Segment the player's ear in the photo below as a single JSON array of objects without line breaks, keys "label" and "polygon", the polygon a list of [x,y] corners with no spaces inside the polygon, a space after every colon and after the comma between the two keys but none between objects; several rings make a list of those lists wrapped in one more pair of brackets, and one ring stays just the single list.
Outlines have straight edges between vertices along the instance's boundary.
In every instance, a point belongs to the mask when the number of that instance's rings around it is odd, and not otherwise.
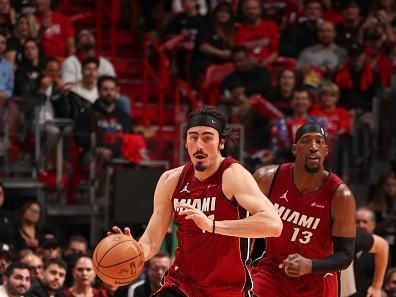
[{"label": "player's ear", "polygon": [[225,145],[225,139],[223,138],[220,139],[219,148],[221,150],[223,150]]},{"label": "player's ear", "polygon": [[296,144],[292,144],[292,146],[291,150],[293,155],[296,156]]}]

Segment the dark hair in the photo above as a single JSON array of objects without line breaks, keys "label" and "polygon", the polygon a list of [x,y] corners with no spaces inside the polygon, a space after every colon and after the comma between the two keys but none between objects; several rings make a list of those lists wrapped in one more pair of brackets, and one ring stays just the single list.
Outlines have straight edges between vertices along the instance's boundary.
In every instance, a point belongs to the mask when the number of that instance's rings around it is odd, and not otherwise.
[{"label": "dark hair", "polygon": [[232,56],[236,54],[237,53],[243,53],[248,56],[249,56],[249,52],[247,48],[243,46],[236,46],[232,48],[231,53],[232,51]]},{"label": "dark hair", "polygon": [[34,67],[31,60],[28,59],[25,55],[25,47],[27,43],[32,42],[36,45],[38,51],[38,55],[39,67],[42,67],[44,61],[45,64],[45,55],[43,50],[35,38],[27,38],[24,42],[22,46],[21,61],[19,61],[19,64],[24,67],[28,66],[29,67]]},{"label": "dark hair", "polygon": [[4,189],[3,190],[4,192],[5,188],[3,182],[0,181],[0,188]]},{"label": "dark hair", "polygon": [[97,82],[97,86],[98,90],[100,90],[102,86],[103,83],[107,81],[112,81],[118,88],[118,81],[115,77],[107,75],[103,75],[99,77]]},{"label": "dark hair", "polygon": [[4,274],[6,276],[9,278],[13,273],[15,269],[25,269],[29,271],[30,274],[30,272],[29,267],[25,264],[17,261],[10,264],[5,271]]},{"label": "dark hair", "polygon": [[170,260],[170,256],[167,252],[161,251],[159,252],[152,257],[148,262],[147,264],[149,264],[145,267],[150,267],[150,265],[152,261],[152,259],[157,258],[169,258]]},{"label": "dark hair", "polygon": [[46,70],[45,69],[49,63],[55,62],[56,63],[59,65],[61,65],[61,62],[57,59],[53,57],[47,57],[44,62],[42,68],[42,70]]},{"label": "dark hair", "polygon": [[77,235],[73,235],[69,238],[67,247],[69,247],[72,241],[75,241],[83,243],[88,247],[88,243],[87,239],[83,236],[79,235],[75,234]]},{"label": "dark hair", "polygon": [[73,269],[74,269],[78,261],[82,258],[87,258],[92,260],[90,261],[93,261],[91,256],[87,255],[89,254],[80,253],[76,253],[78,254],[74,254],[71,258],[70,266],[69,267]]},{"label": "dark hair", "polygon": [[293,96],[292,96],[293,98],[295,93],[300,93],[305,92],[307,93],[309,98],[311,98],[310,94],[308,89],[301,85],[298,86],[297,85],[293,91]]},{"label": "dark hair", "polygon": [[359,7],[360,11],[361,9],[361,8],[360,4],[358,0],[344,0],[339,2],[342,2],[340,3],[340,7],[342,10],[347,9],[350,5],[355,4]]},{"label": "dark hair", "polygon": [[81,67],[83,68],[89,64],[94,63],[98,68],[100,64],[100,63],[98,58],[94,57],[87,57],[83,59],[81,63]]},{"label": "dark hair", "polygon": [[320,5],[323,10],[324,9],[324,5],[322,1],[320,0],[304,0],[304,8],[310,4],[315,3],[321,4]]},{"label": "dark hair", "polygon": [[[213,11],[211,16],[215,32],[216,31],[217,32],[222,29],[224,30],[224,34],[226,39],[225,41],[228,47],[233,45],[234,37],[234,12],[232,7],[230,3],[226,2],[222,2],[217,5]],[[216,17],[219,11],[221,11],[222,10],[226,10],[230,16],[230,18],[228,22],[224,24],[221,24],[218,22]]]},{"label": "dark hair", "polygon": [[50,259],[46,261],[45,260],[44,266],[45,271],[50,265],[57,265],[65,270],[67,270],[67,264],[60,258],[52,258],[54,259]]}]

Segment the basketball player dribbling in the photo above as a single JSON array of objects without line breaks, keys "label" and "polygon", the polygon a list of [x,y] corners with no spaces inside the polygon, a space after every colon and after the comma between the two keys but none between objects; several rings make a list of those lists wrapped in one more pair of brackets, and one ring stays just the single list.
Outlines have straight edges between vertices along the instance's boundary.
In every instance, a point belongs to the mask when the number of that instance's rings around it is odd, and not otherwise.
[{"label": "basketball player dribbling", "polygon": [[281,236],[277,238],[268,238],[266,242],[265,257],[259,260],[257,265],[252,270],[254,285],[253,289],[255,296],[264,297],[338,297],[338,271],[347,268],[353,259],[355,232],[355,200],[353,194],[340,178],[324,169],[323,161],[328,153],[325,130],[317,124],[305,124],[297,130],[292,151],[296,158],[294,163],[288,163],[277,166],[269,166],[258,169],[254,175],[263,193],[267,195],[277,210],[283,222],[283,228]]},{"label": "basketball player dribbling", "polygon": [[[222,113],[213,108],[205,107],[191,113],[188,118],[185,144],[191,161],[185,165],[165,172],[158,181],[154,196],[154,210],[146,230],[139,241],[142,247],[145,260],[152,258],[158,251],[173,215],[179,227],[177,233],[178,244],[174,262],[164,277],[162,288],[153,296],[164,297],[174,297],[178,296],[191,297],[236,297],[251,296],[251,279],[245,263],[249,256],[250,247],[248,238],[268,237],[279,236],[282,229],[282,223],[273,206],[260,190],[252,175],[232,158],[228,157],[224,158],[221,154],[227,140],[226,119]],[[118,227],[113,227],[113,233],[123,233]],[[125,227],[124,233],[130,236],[130,230]]]}]

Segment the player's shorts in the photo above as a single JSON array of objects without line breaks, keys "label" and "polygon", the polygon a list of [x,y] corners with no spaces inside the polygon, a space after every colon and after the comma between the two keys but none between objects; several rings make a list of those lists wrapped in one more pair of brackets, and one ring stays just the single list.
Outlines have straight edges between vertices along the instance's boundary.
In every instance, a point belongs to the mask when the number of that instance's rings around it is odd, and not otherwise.
[{"label": "player's shorts", "polygon": [[290,277],[285,274],[285,272],[272,264],[261,261],[258,265],[252,269],[252,275],[254,284],[253,289],[254,296],[261,297],[339,297],[338,280],[338,273],[330,273],[322,275],[314,275],[312,274],[299,277]]},{"label": "player's shorts", "polygon": [[227,291],[227,289],[223,287],[203,288],[196,286],[195,284],[188,280],[180,273],[174,269],[172,265],[168,272],[164,277],[162,287],[152,296],[157,296],[161,297],[161,293],[168,290],[185,297],[238,297],[253,296],[241,291]]}]

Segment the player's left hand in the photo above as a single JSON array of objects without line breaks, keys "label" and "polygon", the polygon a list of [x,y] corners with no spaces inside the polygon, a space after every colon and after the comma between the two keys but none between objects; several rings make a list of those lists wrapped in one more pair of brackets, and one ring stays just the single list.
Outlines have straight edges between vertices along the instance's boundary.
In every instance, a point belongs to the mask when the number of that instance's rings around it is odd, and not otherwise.
[{"label": "player's left hand", "polygon": [[382,292],[381,288],[377,288],[372,286],[370,286],[367,291],[366,297],[380,297],[382,296]]},{"label": "player's left hand", "polygon": [[193,220],[198,227],[199,228],[204,232],[212,232],[213,225],[213,221],[206,216],[203,212],[188,204],[184,203],[179,203],[175,206],[178,208],[182,208],[184,209],[178,213],[181,215],[185,215],[185,219],[189,220]]},{"label": "player's left hand", "polygon": [[287,275],[291,277],[298,277],[303,276],[303,275],[312,273],[312,260],[305,258],[302,256],[298,254],[291,254],[284,260],[282,264],[279,265],[279,268],[284,270]]}]

